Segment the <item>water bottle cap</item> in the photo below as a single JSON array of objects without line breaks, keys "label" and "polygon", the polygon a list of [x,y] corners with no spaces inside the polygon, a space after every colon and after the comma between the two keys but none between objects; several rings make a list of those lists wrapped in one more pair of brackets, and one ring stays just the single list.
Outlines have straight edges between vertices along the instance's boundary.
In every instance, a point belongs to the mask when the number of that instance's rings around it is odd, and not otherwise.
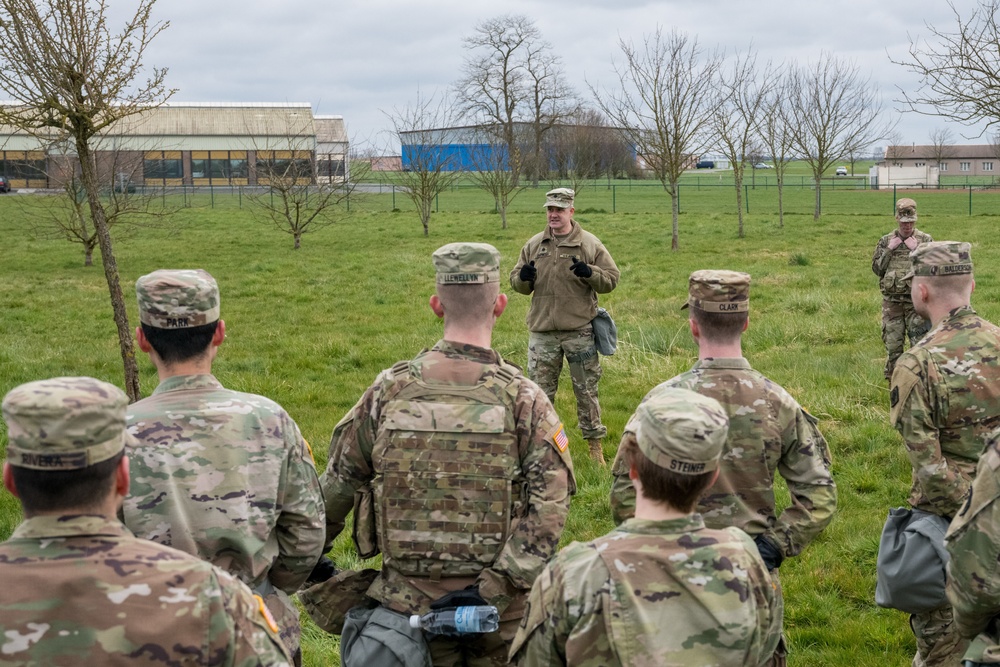
[{"label": "water bottle cap", "polygon": [[420,622],[421,616],[414,614],[409,617],[409,625],[411,628],[418,629],[421,627]]}]

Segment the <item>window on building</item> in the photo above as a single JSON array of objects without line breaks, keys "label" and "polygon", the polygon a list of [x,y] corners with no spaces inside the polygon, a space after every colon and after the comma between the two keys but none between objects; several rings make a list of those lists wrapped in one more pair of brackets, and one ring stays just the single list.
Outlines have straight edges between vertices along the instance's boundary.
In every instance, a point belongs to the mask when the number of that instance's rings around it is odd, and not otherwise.
[{"label": "window on building", "polygon": [[983,171],[993,171],[993,162],[991,161],[985,161],[982,163],[982,167]]},{"label": "window on building", "polygon": [[143,174],[144,180],[180,180],[183,176],[183,164],[180,151],[154,151],[146,153],[143,168]]},{"label": "window on building", "polygon": [[945,172],[943,171],[948,171],[948,163],[944,162],[940,162],[938,166],[940,171]]},{"label": "window on building", "polygon": [[256,157],[258,182],[265,183],[279,179],[290,185],[307,184],[313,182],[312,155],[310,151],[258,151]]},{"label": "window on building", "polygon": [[317,178],[342,179],[345,175],[345,167],[344,160],[335,158],[332,156],[327,155],[317,157]]},{"label": "window on building", "polygon": [[970,171],[970,162],[960,162],[960,171],[961,171],[965,172]]},{"label": "window on building", "polygon": [[914,166],[918,167],[922,167],[926,166],[926,163],[924,162],[916,162]]}]

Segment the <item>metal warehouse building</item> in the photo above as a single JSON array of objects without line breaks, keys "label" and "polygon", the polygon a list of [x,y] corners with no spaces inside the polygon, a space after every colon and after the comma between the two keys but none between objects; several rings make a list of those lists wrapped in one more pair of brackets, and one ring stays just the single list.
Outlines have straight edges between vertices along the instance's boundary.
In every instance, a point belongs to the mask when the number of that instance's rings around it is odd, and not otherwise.
[{"label": "metal warehouse building", "polygon": [[[267,185],[267,173],[277,173],[292,162],[313,163],[317,181],[342,180],[348,171],[348,142],[343,116],[314,115],[308,103],[171,103],[125,119],[103,132],[95,144],[101,181],[110,184],[126,178],[137,185],[166,186]],[[8,177],[15,188],[39,188],[58,187],[76,171],[75,156],[62,144],[17,132],[11,128],[0,126],[0,174]]]}]

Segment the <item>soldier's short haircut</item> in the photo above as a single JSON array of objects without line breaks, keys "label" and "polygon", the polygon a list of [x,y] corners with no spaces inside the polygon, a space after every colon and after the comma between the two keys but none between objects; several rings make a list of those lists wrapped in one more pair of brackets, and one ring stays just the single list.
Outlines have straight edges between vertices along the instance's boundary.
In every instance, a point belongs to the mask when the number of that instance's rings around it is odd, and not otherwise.
[{"label": "soldier's short haircut", "polygon": [[445,309],[445,319],[452,324],[469,325],[478,325],[492,317],[493,308],[500,291],[498,282],[474,284],[438,284],[436,288],[438,296]]},{"label": "soldier's short haircut", "polygon": [[81,469],[52,471],[32,469],[10,465],[16,491],[26,514],[61,511],[82,511],[99,507],[113,490],[115,470],[125,453],[120,452],[111,458]]},{"label": "soldier's short haircut", "polygon": [[915,276],[912,280],[924,282],[931,290],[936,295],[944,298],[953,299],[965,297],[970,289],[973,281],[973,274],[963,274],[943,276]]},{"label": "soldier's short haircut", "polygon": [[200,357],[206,353],[217,328],[218,320],[209,324],[193,327],[174,329],[163,329],[142,323],[141,327],[148,341],[162,361],[168,364],[183,362]]},{"label": "soldier's short haircut", "polygon": [[690,315],[698,324],[702,337],[712,342],[719,343],[726,343],[731,342],[740,337],[748,318],[748,312],[708,312],[694,306],[690,306]]},{"label": "soldier's short haircut", "polygon": [[625,460],[630,466],[634,466],[645,498],[664,504],[680,512],[689,513],[693,512],[701,496],[712,484],[715,470],[696,475],[679,474],[665,469],[655,464],[641,452],[634,434],[627,432],[623,438],[621,446],[624,451]]}]

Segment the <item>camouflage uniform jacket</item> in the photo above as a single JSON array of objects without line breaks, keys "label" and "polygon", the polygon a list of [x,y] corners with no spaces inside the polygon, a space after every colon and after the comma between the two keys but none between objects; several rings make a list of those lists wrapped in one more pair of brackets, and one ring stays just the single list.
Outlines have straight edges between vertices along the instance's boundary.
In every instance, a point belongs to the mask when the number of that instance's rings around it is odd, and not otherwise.
[{"label": "camouflage uniform jacket", "polygon": [[708,530],[698,514],[666,521],[631,519],[606,536],[589,543],[574,543],[559,552],[535,583],[529,599],[529,613],[523,621],[510,652],[522,666],[567,665],[582,667],[665,667],[671,665],[713,665],[723,667],[759,666],[772,657],[781,633],[782,607],[767,571],[752,540],[739,529]]},{"label": "camouflage uniform jacket", "polygon": [[[524,507],[520,517],[515,517],[507,540],[491,567],[482,570],[478,577],[446,578],[437,582],[443,591],[462,588],[471,583],[478,583],[484,597],[502,609],[513,601],[522,603],[535,578],[556,549],[568,511],[570,496],[575,490],[571,459],[560,421],[546,396],[533,382],[521,376],[514,405],[515,437]],[[372,456],[373,446],[387,416],[387,397],[396,381],[393,369],[382,372],[335,428],[331,442],[328,466],[321,478],[326,505],[328,546],[344,528],[346,518],[353,508],[355,492],[371,482],[375,475]],[[417,357],[425,370],[424,379],[433,374],[435,382],[463,386],[462,369],[474,366],[498,367],[503,359],[491,349],[441,340],[430,350]],[[402,613],[423,613],[434,599],[429,591],[435,590],[430,578],[407,577],[385,565],[380,576],[369,589],[368,594],[383,604]]]},{"label": "camouflage uniform jacket", "polygon": [[[889,251],[888,244],[893,238],[899,235],[898,229],[880,238],[873,253],[872,270],[880,279],[880,289],[884,297],[888,300],[898,302],[911,302],[910,289],[911,280],[904,280],[905,275],[911,270],[911,262],[909,257],[910,249],[903,243]],[[921,244],[933,241],[930,235],[918,230],[914,229],[912,236]]]},{"label": "camouflage uniform jacket", "polygon": [[7,665],[86,665],[142,664],[262,666],[290,665],[291,660],[251,592],[224,571],[180,551],[135,538],[122,524],[95,515],[37,516],[23,522],[0,548],[0,579],[5,585],[0,601],[0,663]]},{"label": "camouflage uniform jacket", "polygon": [[912,507],[947,517],[954,517],[969,491],[979,458],[984,449],[986,436],[1000,425],[1000,328],[979,317],[970,306],[955,308],[917,344],[902,354],[896,364],[891,383],[890,402],[890,421],[902,436],[912,467],[912,487],[908,502]]},{"label": "camouflage uniform jacket", "polygon": [[971,496],[953,520],[946,536],[946,547],[950,555],[947,580],[947,594],[954,611],[954,620],[960,635],[970,638],[980,635],[978,641],[973,643],[976,655],[965,654],[968,660],[991,663],[1000,661],[1000,563],[996,555],[1000,552],[1000,451],[995,433],[979,462],[976,476],[971,487]]},{"label": "camouflage uniform jacket", "polygon": [[[124,523],[137,535],[198,556],[235,575],[266,597],[290,646],[297,645],[297,611],[288,596],[302,585],[323,552],[324,536],[323,501],[311,452],[294,421],[277,403],[260,396],[227,390],[212,375],[172,376],[161,383],[151,396],[128,407],[128,426],[140,444],[129,450],[132,484],[123,509]],[[290,637],[285,630],[293,624]]]},{"label": "camouflage uniform jacket", "polygon": [[[519,259],[509,277],[512,289],[523,294],[533,294],[526,320],[529,331],[538,332],[575,330],[587,326],[597,314],[598,294],[608,293],[615,289],[620,276],[619,270],[610,254],[596,236],[584,230],[573,220],[571,232],[563,238],[556,238],[548,228],[532,237],[521,250]],[[573,257],[583,260],[593,270],[589,278],[578,278],[569,268],[573,263]],[[521,281],[519,275],[521,266],[535,261],[536,279],[532,282]]]},{"label": "camouflage uniform jacket", "polygon": [[[718,400],[727,412],[730,422],[728,438],[720,460],[720,478],[702,497],[697,508],[710,528],[736,526],[752,536],[764,534],[779,546],[784,556],[795,556],[829,524],[836,508],[837,493],[830,469],[831,459],[826,441],[817,427],[816,419],[804,410],[783,388],[752,368],[744,357],[699,360],[692,369],[667,381],[663,385],[688,389]],[[624,458],[620,453],[613,466],[614,482],[610,501],[617,522],[633,515],[635,494]],[[784,479],[790,493],[791,504],[776,517],[774,481],[776,471]]]}]

